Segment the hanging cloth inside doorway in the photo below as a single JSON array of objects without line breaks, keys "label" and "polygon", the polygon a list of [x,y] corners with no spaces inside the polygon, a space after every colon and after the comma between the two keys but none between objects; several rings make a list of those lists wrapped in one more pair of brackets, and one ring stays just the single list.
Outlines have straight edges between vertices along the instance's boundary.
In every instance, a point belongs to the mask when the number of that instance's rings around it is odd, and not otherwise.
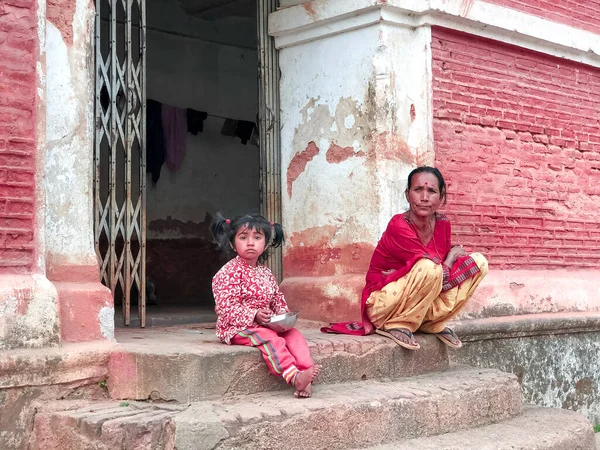
[{"label": "hanging cloth inside doorway", "polygon": [[179,108],[163,104],[162,107],[162,124],[165,136],[166,152],[166,165],[172,172],[176,172],[180,168],[186,153],[186,144],[187,122],[186,110]]},{"label": "hanging cloth inside doorway", "polygon": [[160,177],[161,170],[162,166],[165,161],[166,154],[165,141],[162,123],[162,112],[161,103],[148,98],[147,102],[146,115],[147,144],[146,149],[146,172],[152,174],[152,181],[155,185]]},{"label": "hanging cloth inside doorway", "polygon": [[203,128],[204,122],[208,115],[206,112],[197,111],[193,109],[188,108],[186,111],[187,117],[187,131],[194,135],[203,132]]},{"label": "hanging cloth inside doorway", "polygon": [[232,119],[225,119],[225,121],[221,131],[221,134],[228,136],[240,138],[242,144],[246,145],[251,138],[254,130],[256,126],[254,122]]}]

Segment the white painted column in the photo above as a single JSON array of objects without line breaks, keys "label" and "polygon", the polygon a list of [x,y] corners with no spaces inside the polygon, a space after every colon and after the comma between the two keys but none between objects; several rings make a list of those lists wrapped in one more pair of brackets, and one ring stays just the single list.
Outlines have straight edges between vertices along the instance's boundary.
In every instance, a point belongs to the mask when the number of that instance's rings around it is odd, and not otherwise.
[{"label": "white painted column", "polygon": [[46,274],[57,288],[59,300],[61,339],[65,341],[82,341],[114,337],[114,310],[112,297],[109,290],[100,284],[98,263],[94,247],[93,208],[93,149],[95,124],[94,115],[95,80],[94,75],[94,3],[86,0],[76,0],[73,15],[67,17],[72,23],[46,21],[47,78],[46,149],[45,165],[46,181],[46,207],[45,226],[46,248]]},{"label": "white painted column", "polygon": [[[319,2],[321,9],[316,11],[305,4],[271,14],[270,29],[280,50],[281,82],[283,223],[287,238],[284,254],[284,281],[282,286],[291,307],[302,311],[302,318],[329,321],[359,318],[360,296],[371,255],[379,237],[392,216],[405,210],[404,192],[407,175],[418,164],[433,164],[431,97],[430,30],[428,26],[410,28],[382,21],[380,7],[360,8],[332,22],[326,2]],[[340,2],[329,2],[331,8],[336,9]]]},{"label": "white painted column", "polygon": [[78,0],[73,22],[73,33],[72,42],[69,46],[60,30],[49,20],[46,26],[47,68],[47,103],[46,136],[47,140],[45,164],[47,205],[46,224],[47,263],[50,273],[58,267],[74,265],[97,265],[93,241],[92,185],[93,163],[94,111],[93,21],[94,16],[93,3]]}]

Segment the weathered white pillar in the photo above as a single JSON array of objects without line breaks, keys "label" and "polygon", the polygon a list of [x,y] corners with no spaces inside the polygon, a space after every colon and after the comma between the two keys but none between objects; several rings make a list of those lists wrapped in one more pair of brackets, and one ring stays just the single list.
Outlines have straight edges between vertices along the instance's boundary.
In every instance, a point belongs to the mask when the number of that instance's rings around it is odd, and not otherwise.
[{"label": "weathered white pillar", "polygon": [[45,159],[46,189],[46,274],[57,288],[59,305],[61,340],[70,342],[114,338],[114,307],[110,291],[100,283],[98,262],[94,251],[93,199],[94,89],[94,3],[86,0],[65,0],[49,7],[46,28],[47,81],[46,86],[47,105],[46,124],[46,155]]},{"label": "weathered white pillar", "polygon": [[408,27],[401,9],[383,9],[385,2],[374,0],[340,0],[336,1],[315,1],[283,9],[270,16],[269,29],[280,51],[281,83],[283,224],[288,238],[284,251],[284,280],[282,286],[291,308],[302,311],[302,318],[329,321],[358,319],[361,292],[366,271],[375,245],[391,216],[405,210],[404,195],[406,176],[417,164],[433,164],[430,26]]}]

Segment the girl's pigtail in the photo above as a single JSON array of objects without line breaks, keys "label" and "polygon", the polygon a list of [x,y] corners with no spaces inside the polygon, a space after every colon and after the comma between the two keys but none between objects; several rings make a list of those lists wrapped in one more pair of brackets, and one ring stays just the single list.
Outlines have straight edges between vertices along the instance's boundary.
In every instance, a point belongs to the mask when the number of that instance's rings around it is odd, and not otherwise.
[{"label": "girl's pigtail", "polygon": [[284,232],[282,226],[278,223],[274,223],[272,226],[273,231],[273,235],[270,247],[275,248],[281,246],[281,245],[284,241]]},{"label": "girl's pigtail", "polygon": [[211,225],[210,230],[215,242],[221,250],[223,249],[227,249],[229,244],[229,238],[228,240],[231,225],[230,220],[225,218],[219,213],[217,213]]}]

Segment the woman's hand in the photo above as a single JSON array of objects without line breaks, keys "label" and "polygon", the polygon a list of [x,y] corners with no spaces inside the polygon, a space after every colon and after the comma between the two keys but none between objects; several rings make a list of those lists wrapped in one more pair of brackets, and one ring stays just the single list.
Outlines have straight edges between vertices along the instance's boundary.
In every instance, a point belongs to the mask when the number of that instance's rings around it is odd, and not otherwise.
[{"label": "woman's hand", "polygon": [[448,254],[444,263],[447,267],[452,267],[453,265],[459,257],[467,255],[462,246],[463,245],[458,245],[460,246],[456,246],[452,247]]},{"label": "woman's hand", "polygon": [[263,325],[269,322],[272,315],[271,311],[267,309],[259,309],[256,314],[255,317],[255,322],[259,324],[259,325]]}]

